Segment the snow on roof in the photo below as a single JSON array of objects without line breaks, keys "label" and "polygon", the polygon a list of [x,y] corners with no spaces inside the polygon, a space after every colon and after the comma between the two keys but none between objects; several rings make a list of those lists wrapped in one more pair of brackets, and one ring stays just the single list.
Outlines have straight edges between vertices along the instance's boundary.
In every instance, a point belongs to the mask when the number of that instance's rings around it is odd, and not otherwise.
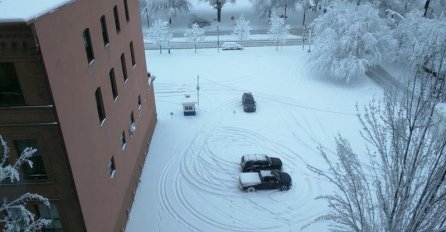
[{"label": "snow on roof", "polygon": [[48,13],[52,12],[58,8],[66,4],[76,0],[0,0],[0,22],[27,22]]},{"label": "snow on roof", "polygon": [[244,160],[247,161],[265,161],[267,160],[266,155],[262,154],[245,154],[244,156]]}]

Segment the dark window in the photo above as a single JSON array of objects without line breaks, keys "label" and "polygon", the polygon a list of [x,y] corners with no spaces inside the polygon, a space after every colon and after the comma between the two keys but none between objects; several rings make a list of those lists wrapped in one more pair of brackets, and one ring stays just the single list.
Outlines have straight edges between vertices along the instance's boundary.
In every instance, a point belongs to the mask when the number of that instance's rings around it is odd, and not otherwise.
[{"label": "dark window", "polygon": [[135,59],[134,50],[133,42],[130,42],[130,47],[131,57],[132,65],[134,66],[136,63]]},{"label": "dark window", "polygon": [[114,101],[118,96],[118,90],[117,88],[115,76],[114,69],[112,68],[109,73],[109,76],[111,84],[111,88],[113,96]]},{"label": "dark window", "polygon": [[109,164],[109,174],[111,178],[113,178],[116,172],[116,167],[114,157],[112,157]]},{"label": "dark window", "polygon": [[120,23],[119,19],[118,10],[117,6],[115,5],[113,9],[114,17],[115,25],[117,33],[118,32],[120,31]]},{"label": "dark window", "polygon": [[89,64],[94,60],[94,56],[91,39],[90,34],[90,32],[88,28],[84,30],[83,34],[84,42],[84,46],[86,51],[87,59]]},{"label": "dark window", "polygon": [[106,19],[104,15],[102,16],[101,16],[100,20],[101,26],[101,30],[103,38],[104,46],[106,46],[109,42],[109,40],[107,28]]},{"label": "dark window", "polygon": [[106,117],[104,106],[102,98],[102,95],[100,87],[99,86],[95,92],[96,103],[99,119],[100,123],[102,124]]},{"label": "dark window", "polygon": [[27,163],[23,164],[22,168],[24,175],[25,179],[30,180],[48,179],[47,178],[47,174],[44,165],[43,160],[38,147],[37,144],[37,140],[34,140],[30,139],[32,140],[15,140],[14,142],[16,150],[19,156],[26,148],[32,148],[38,150],[28,159],[33,162],[32,163],[32,167],[30,167]]},{"label": "dark window", "polygon": [[141,98],[139,94],[138,96],[137,100],[138,108],[139,110],[142,106]]},{"label": "dark window", "polygon": [[136,129],[136,123],[135,123],[133,111],[132,111],[130,115],[130,130],[129,128],[130,136],[131,136],[135,133]]},{"label": "dark window", "polygon": [[125,132],[123,131],[121,135],[120,140],[121,147],[124,151],[126,144]]},{"label": "dark window", "polygon": [[0,63],[0,106],[10,106],[25,105],[25,101],[22,92],[18,78],[14,64],[15,63]]},{"label": "dark window", "polygon": [[125,57],[124,53],[122,53],[121,58],[121,62],[122,70],[124,81],[126,81],[128,77],[127,74],[126,64]]},{"label": "dark window", "polygon": [[129,17],[128,3],[127,0],[122,0],[124,1],[124,5],[125,13],[126,21],[128,22],[130,18]]},{"label": "dark window", "polygon": [[52,221],[50,224],[40,230],[43,232],[63,232],[63,228],[60,216],[59,215],[56,205],[52,202],[49,207],[43,204],[39,204],[37,207],[38,211],[38,216],[45,219],[51,219]]}]

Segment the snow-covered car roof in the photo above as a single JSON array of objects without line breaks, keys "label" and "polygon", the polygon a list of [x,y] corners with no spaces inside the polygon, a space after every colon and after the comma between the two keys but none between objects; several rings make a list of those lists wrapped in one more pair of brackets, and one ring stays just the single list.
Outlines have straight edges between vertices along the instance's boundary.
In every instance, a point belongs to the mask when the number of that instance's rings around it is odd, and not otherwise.
[{"label": "snow-covered car roof", "polygon": [[247,161],[266,161],[268,160],[266,155],[264,154],[245,154],[244,156],[244,160]]}]

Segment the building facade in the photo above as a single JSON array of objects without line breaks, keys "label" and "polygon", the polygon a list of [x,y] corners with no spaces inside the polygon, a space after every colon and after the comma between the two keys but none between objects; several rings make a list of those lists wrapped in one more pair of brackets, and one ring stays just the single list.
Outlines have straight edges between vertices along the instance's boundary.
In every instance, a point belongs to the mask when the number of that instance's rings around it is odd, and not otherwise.
[{"label": "building facade", "polygon": [[[125,227],[156,123],[156,110],[151,79],[148,77],[140,21],[138,0],[54,0],[44,3],[28,0],[1,0],[0,5],[0,134],[7,140],[13,159],[26,147],[35,147],[38,151],[32,158],[34,167],[21,167],[21,181],[17,183],[0,182],[0,196],[12,198],[27,192],[39,193],[49,199],[52,206],[48,208],[38,204],[28,206],[39,216],[54,219],[47,231],[87,231],[98,232],[123,231]],[[25,10],[20,11],[25,3],[29,4]]]}]

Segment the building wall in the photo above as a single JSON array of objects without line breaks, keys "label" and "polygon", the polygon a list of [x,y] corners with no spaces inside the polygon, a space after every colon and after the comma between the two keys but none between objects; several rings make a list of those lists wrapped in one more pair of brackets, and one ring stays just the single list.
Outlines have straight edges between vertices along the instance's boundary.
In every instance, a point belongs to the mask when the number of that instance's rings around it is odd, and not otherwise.
[{"label": "building wall", "polygon": [[81,212],[74,187],[73,179],[57,121],[57,116],[52,101],[44,66],[35,39],[32,27],[24,24],[0,24],[0,63],[13,63],[16,70],[18,80],[25,99],[25,106],[0,106],[0,133],[7,142],[10,149],[11,161],[17,157],[17,152],[14,145],[15,140],[31,139],[37,141],[38,149],[43,161],[48,178],[44,180],[26,180],[22,173],[20,182],[12,183],[5,181],[0,184],[0,194],[2,198],[14,199],[27,192],[38,193],[48,198],[56,206],[65,228],[70,228],[64,231],[85,231]]},{"label": "building wall", "polygon": [[[147,71],[140,25],[139,4],[137,0],[128,0],[130,21],[126,20],[123,0],[79,0],[35,20],[34,25],[54,102],[75,185],[87,231],[121,231],[127,220],[127,211],[131,206],[133,199],[133,193],[136,189],[140,174],[140,167],[143,162],[156,122],[156,113],[153,90],[147,83]],[[89,27],[95,59],[88,65],[82,32]],[[100,123],[96,106],[95,93],[97,87],[101,88],[106,117],[104,123]],[[106,47],[103,43],[100,24],[100,18],[104,14],[106,18],[110,43]],[[119,96],[115,101],[112,96],[109,72],[114,67]],[[116,4],[118,8],[121,29],[119,33],[115,29],[113,8]],[[125,54],[128,80],[124,83],[120,57],[123,52]],[[130,114],[133,111],[137,128],[134,135],[130,137]],[[117,173],[111,178],[109,171],[109,162],[114,157]],[[133,40],[136,64],[132,67],[129,43]],[[125,148],[121,148],[120,137],[123,130],[127,141]],[[141,96],[142,106],[139,110],[137,96]]]}]

